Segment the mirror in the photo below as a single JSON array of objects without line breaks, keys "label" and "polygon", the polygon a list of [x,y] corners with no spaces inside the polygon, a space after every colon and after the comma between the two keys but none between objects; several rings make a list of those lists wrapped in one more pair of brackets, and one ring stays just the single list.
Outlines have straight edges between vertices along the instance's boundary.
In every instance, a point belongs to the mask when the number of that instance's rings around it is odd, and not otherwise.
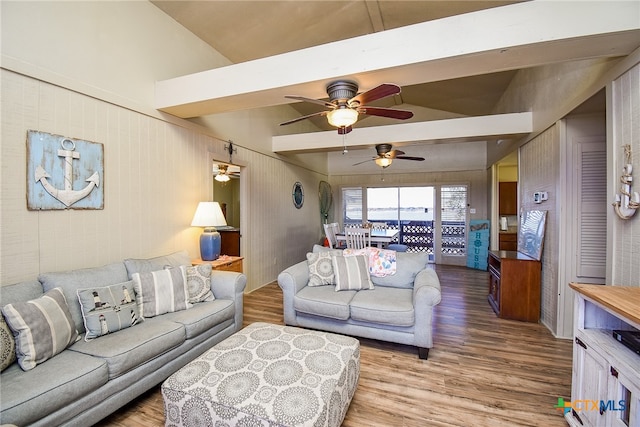
[{"label": "mirror", "polygon": [[539,261],[541,257],[546,223],[546,211],[533,210],[523,212],[518,233],[518,252],[525,254]]},{"label": "mirror", "polygon": [[240,166],[214,160],[212,165],[213,185],[213,200],[220,203],[229,228],[240,228]]}]

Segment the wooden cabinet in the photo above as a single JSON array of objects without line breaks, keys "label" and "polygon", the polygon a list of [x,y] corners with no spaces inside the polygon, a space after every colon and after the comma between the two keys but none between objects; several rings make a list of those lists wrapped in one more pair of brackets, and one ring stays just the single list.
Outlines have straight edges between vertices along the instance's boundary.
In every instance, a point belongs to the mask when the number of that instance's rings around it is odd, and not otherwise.
[{"label": "wooden cabinet", "polygon": [[221,254],[231,256],[240,256],[240,229],[234,228],[235,229],[218,230],[221,236]]},{"label": "wooden cabinet", "polygon": [[508,251],[517,251],[517,233],[509,233],[499,232],[499,250]]},{"label": "wooden cabinet", "polygon": [[613,330],[640,330],[640,288],[619,286],[588,285],[571,283],[570,287],[576,291],[574,306],[574,343],[571,402],[565,417],[570,426],[577,427],[640,426],[640,356],[613,338]]},{"label": "wooden cabinet", "polygon": [[489,251],[489,291],[488,300],[495,313],[501,318],[531,322],[538,322],[540,315],[541,283],[541,262],[516,251]]},{"label": "wooden cabinet", "polygon": [[214,270],[228,271],[232,271],[236,272],[243,273],[243,257],[231,256],[220,256],[217,260],[211,261],[204,261],[200,259],[192,260],[192,265],[197,265],[205,263],[209,263],[212,264]]},{"label": "wooden cabinet", "polygon": [[517,215],[517,182],[499,182],[499,215]]}]

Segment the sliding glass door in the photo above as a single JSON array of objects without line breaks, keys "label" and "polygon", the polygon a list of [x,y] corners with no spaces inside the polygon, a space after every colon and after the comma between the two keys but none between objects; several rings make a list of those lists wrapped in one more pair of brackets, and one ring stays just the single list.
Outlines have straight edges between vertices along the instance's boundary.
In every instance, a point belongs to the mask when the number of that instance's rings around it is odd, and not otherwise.
[{"label": "sliding glass door", "polygon": [[346,187],[342,189],[342,197],[343,225],[356,225],[364,222],[377,223],[385,223],[387,227],[399,230],[398,242],[407,246],[409,252],[424,252],[429,254],[430,261],[464,265],[466,252],[467,194],[467,187],[463,186],[369,187]]}]

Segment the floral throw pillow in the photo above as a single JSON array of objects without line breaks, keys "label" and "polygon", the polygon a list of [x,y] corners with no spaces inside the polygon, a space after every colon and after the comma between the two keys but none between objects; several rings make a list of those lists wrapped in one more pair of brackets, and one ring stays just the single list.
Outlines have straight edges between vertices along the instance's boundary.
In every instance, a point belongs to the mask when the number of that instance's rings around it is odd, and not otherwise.
[{"label": "floral throw pillow", "polygon": [[200,302],[213,301],[215,298],[211,290],[211,278],[212,266],[210,263],[200,264],[201,265],[187,267],[186,271],[187,283],[187,288],[189,297],[188,299],[189,303],[196,303]]},{"label": "floral throw pillow", "polygon": [[332,262],[332,256],[330,252],[319,252],[317,253],[307,253],[307,260],[309,268],[309,279],[308,286],[312,287],[316,286],[331,285],[335,283],[334,278],[334,274]]}]

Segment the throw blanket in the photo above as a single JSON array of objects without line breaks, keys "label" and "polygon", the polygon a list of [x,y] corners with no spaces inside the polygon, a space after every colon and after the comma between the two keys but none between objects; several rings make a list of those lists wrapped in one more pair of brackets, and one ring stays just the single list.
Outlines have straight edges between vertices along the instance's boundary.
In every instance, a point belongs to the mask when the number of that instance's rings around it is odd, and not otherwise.
[{"label": "throw blanket", "polygon": [[361,249],[345,249],[342,254],[345,256],[364,255],[368,257],[369,271],[370,275],[377,277],[385,277],[396,273],[396,251],[382,249],[374,247],[369,247]]}]

